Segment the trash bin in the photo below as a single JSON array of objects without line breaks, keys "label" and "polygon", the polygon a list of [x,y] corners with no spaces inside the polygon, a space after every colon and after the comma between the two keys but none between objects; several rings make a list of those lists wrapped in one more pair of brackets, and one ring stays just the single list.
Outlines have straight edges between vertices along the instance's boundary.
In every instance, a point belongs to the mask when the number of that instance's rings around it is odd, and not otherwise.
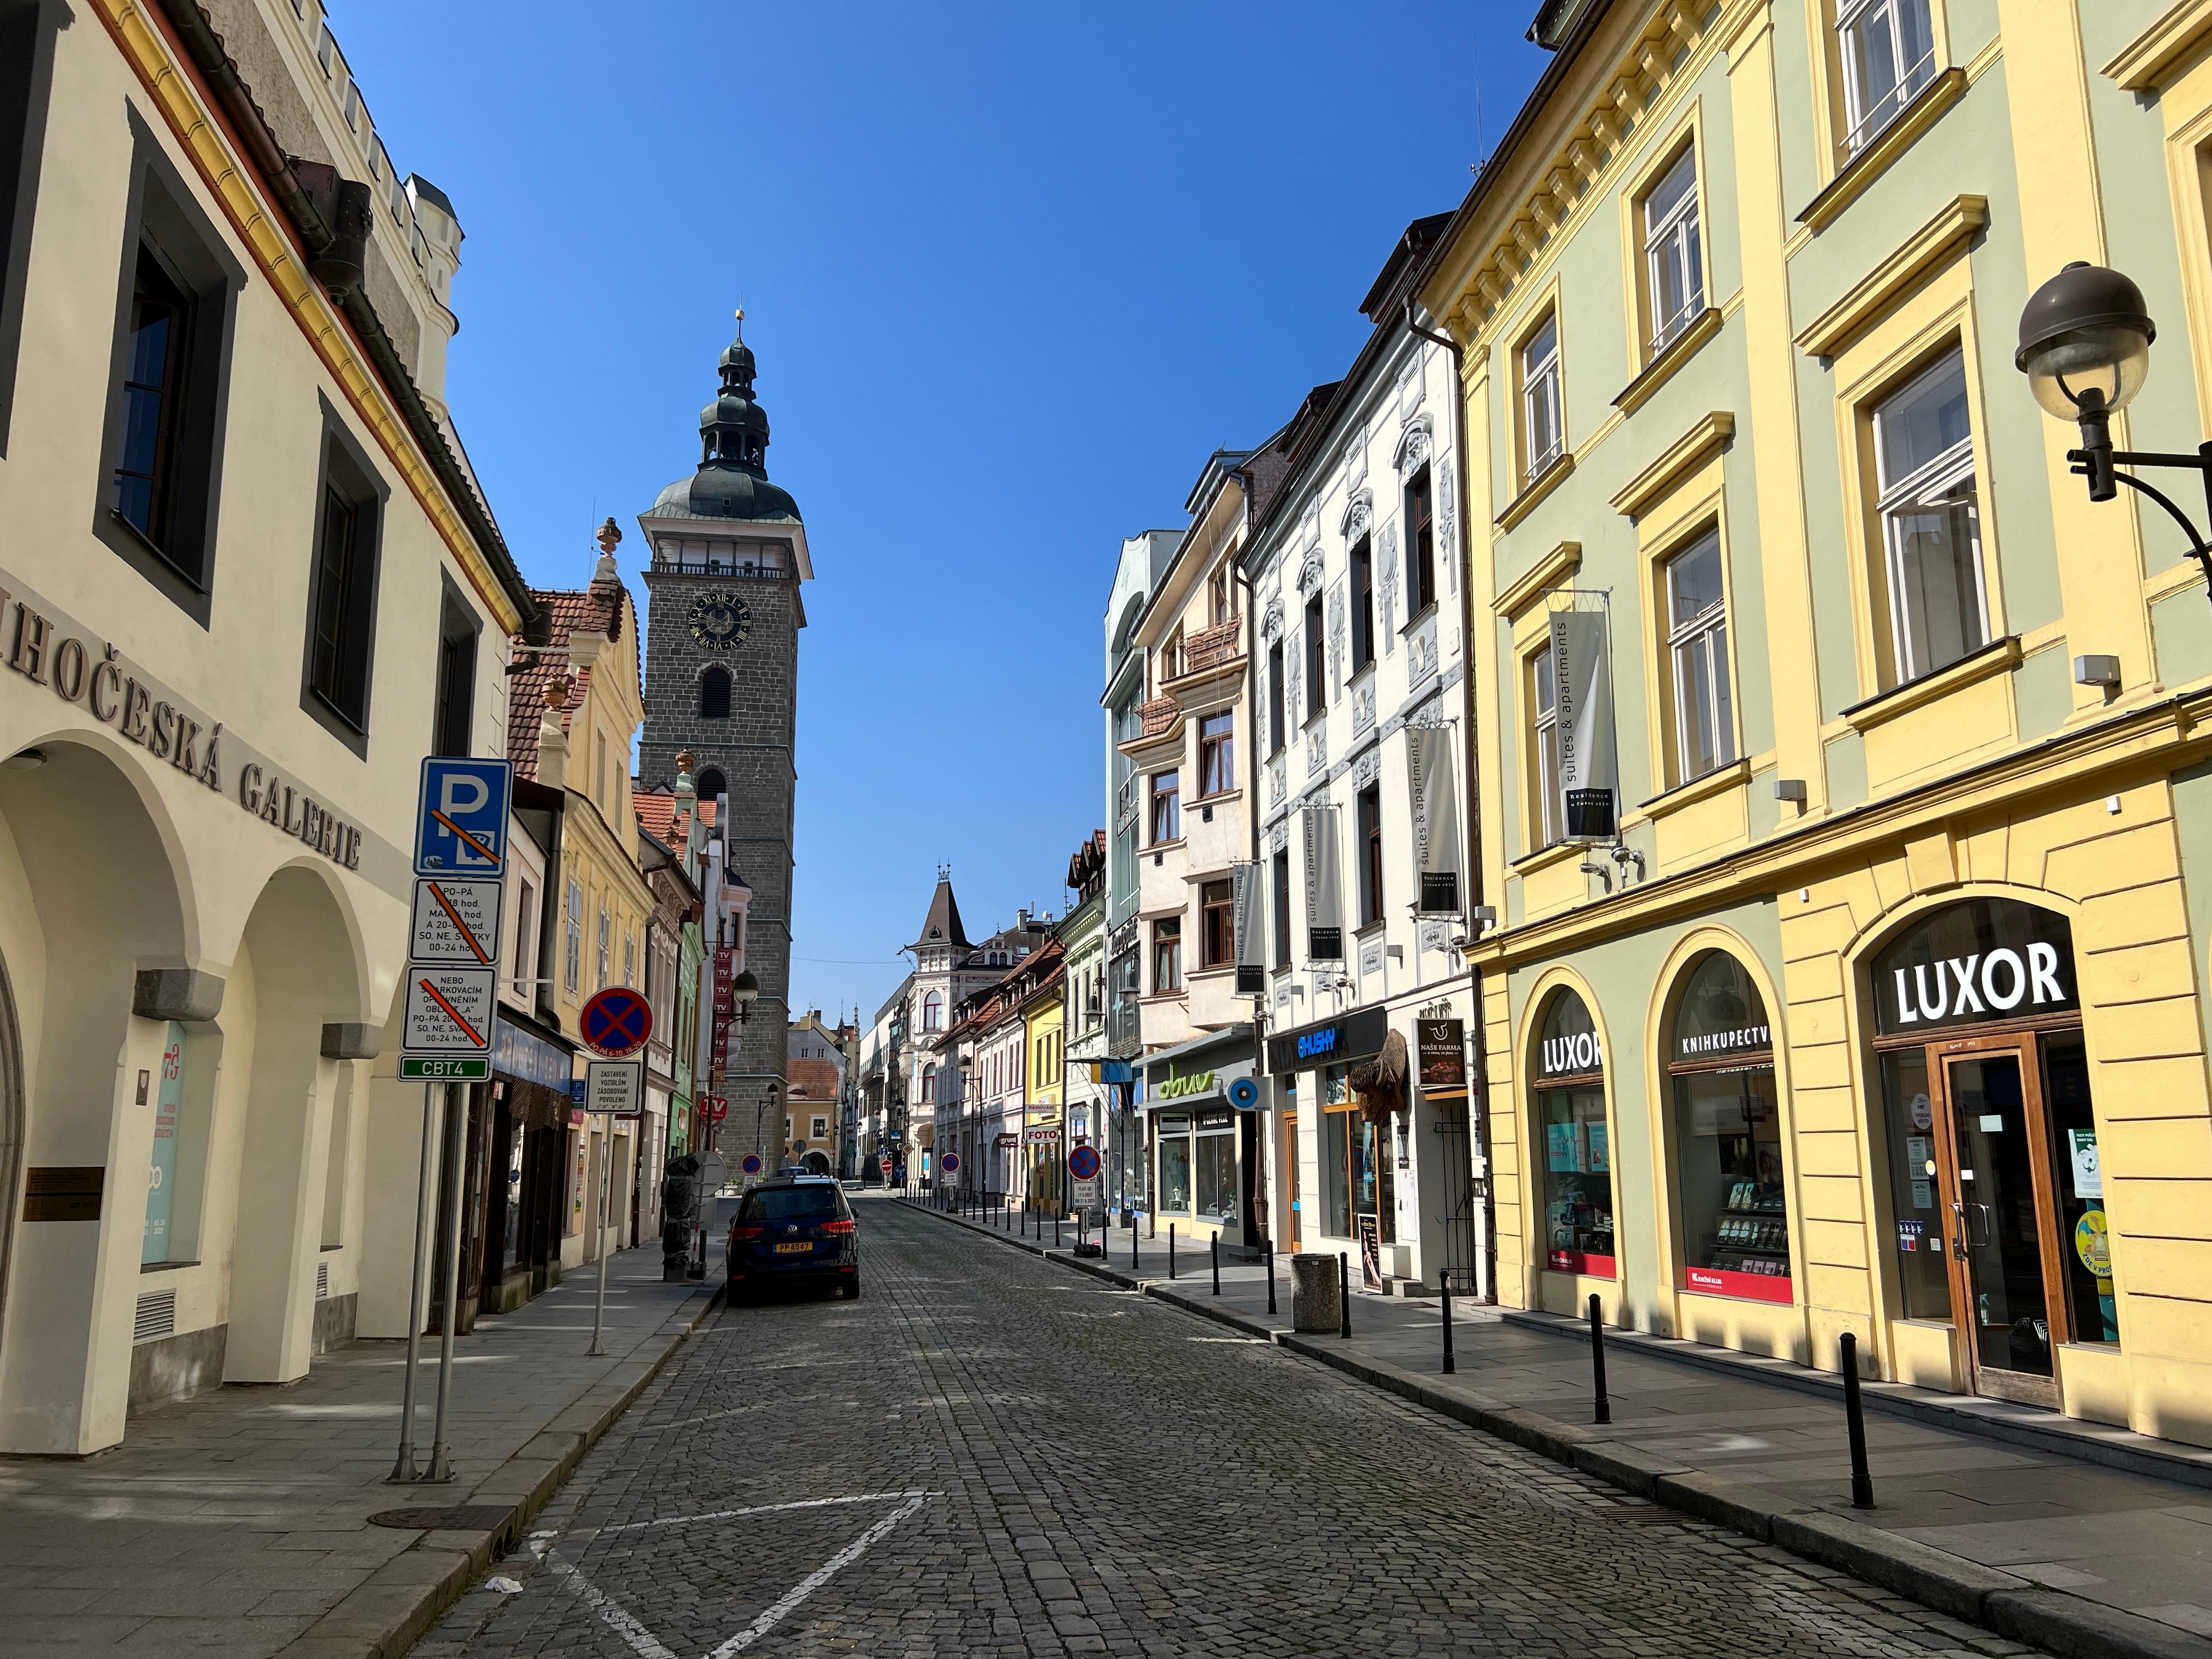
[{"label": "trash bin", "polygon": [[1295,1333],[1335,1333],[1340,1326],[1339,1256],[1327,1253],[1295,1254],[1291,1258],[1293,1283],[1292,1323]]}]

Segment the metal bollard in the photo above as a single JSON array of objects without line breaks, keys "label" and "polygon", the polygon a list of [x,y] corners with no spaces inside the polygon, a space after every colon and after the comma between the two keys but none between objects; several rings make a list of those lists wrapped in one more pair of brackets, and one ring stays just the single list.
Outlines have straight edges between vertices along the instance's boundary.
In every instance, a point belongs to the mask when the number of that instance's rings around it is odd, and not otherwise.
[{"label": "metal bollard", "polygon": [[1265,1241],[1267,1300],[1267,1310],[1270,1315],[1277,1314],[1277,1291],[1274,1265],[1275,1254],[1271,1238]]},{"label": "metal bollard", "polygon": [[1060,1249],[1061,1244],[1060,1228],[1060,1218],[1056,1213],[1054,1218],[1054,1249]]},{"label": "metal bollard", "polygon": [[1221,1293],[1219,1267],[1219,1237],[1218,1232],[1211,1237],[1212,1294],[1218,1297]]},{"label": "metal bollard", "polygon": [[1442,1316],[1442,1340],[1443,1344],[1442,1370],[1443,1374],[1453,1374],[1455,1370],[1451,1318],[1451,1297],[1448,1272],[1439,1271]]},{"label": "metal bollard", "polygon": [[1169,1277],[1172,1281],[1176,1276],[1176,1231],[1175,1224],[1170,1223],[1169,1245]]},{"label": "metal bollard", "polygon": [[1351,1334],[1351,1308],[1348,1277],[1349,1255],[1340,1254],[1340,1338],[1347,1340]]},{"label": "metal bollard", "polygon": [[1600,1425],[1609,1424],[1610,1416],[1606,1374],[1601,1297],[1593,1292],[1588,1299],[1588,1316],[1591,1340],[1595,1407],[1594,1422]]},{"label": "metal bollard", "polygon": [[1840,1364],[1843,1375],[1846,1421],[1850,1463],[1851,1502],[1855,1508],[1869,1509],[1875,1506],[1870,1471],[1868,1461],[1855,1334],[1845,1332],[1839,1338]]},{"label": "metal bollard", "polygon": [[1133,1273],[1139,1272],[1139,1236],[1133,1219],[1130,1230],[1131,1233],[1132,1254],[1131,1266]]}]

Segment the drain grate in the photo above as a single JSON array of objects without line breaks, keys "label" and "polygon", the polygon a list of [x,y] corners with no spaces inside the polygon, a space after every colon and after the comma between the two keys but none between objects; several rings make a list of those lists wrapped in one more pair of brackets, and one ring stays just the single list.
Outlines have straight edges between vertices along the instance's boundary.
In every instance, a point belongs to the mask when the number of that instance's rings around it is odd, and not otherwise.
[{"label": "drain grate", "polygon": [[434,1507],[415,1507],[397,1509],[374,1514],[368,1518],[371,1524],[399,1529],[492,1531],[510,1524],[515,1516],[512,1506],[482,1504]]},{"label": "drain grate", "polygon": [[1666,1505],[1644,1504],[1605,1505],[1595,1512],[1601,1519],[1633,1524],[1685,1524],[1692,1518],[1682,1511]]}]

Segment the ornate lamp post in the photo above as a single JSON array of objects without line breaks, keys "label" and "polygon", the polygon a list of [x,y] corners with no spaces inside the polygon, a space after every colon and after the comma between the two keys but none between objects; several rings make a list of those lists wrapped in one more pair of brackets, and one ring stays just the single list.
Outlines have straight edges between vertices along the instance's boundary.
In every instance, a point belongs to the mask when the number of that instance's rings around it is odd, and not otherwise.
[{"label": "ornate lamp post", "polygon": [[2123,483],[2157,503],[2185,531],[2192,554],[2212,586],[2212,548],[2182,507],[2149,481],[2117,468],[2177,468],[2197,471],[2205,484],[2209,515],[2212,515],[2212,441],[2191,453],[2114,451],[2109,432],[2110,417],[2134,399],[2147,377],[2155,328],[2138,287],[2121,272],[2075,261],[2035,290],[2022,311],[2015,367],[2027,375],[2035,400],[2052,416],[2078,424],[2082,447],[2067,453],[2072,471],[2087,478],[2092,501],[2112,501]]}]

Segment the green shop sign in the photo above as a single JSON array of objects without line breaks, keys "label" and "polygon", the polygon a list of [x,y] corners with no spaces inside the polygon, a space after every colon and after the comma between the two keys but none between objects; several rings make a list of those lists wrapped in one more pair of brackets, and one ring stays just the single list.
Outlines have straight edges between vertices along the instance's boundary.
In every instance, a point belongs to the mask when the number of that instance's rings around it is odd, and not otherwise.
[{"label": "green shop sign", "polygon": [[1166,1099],[1211,1093],[1214,1091],[1216,1077],[1214,1070],[1206,1072],[1169,1078],[1158,1085],[1155,1091],[1158,1097]]}]

